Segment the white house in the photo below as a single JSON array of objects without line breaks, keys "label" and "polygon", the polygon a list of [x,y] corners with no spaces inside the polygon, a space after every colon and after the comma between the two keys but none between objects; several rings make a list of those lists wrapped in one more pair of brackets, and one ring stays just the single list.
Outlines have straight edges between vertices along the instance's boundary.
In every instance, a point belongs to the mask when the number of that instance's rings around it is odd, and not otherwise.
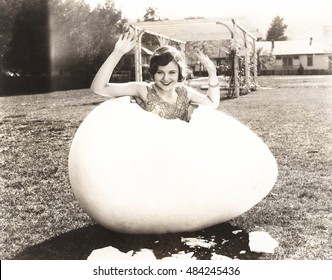
[{"label": "white house", "polygon": [[[319,42],[315,42],[312,37],[307,40],[272,41],[261,41],[257,42],[257,49],[259,52],[261,58],[265,58],[262,66],[261,67],[261,74],[273,74],[277,75],[298,74],[332,74],[332,47],[328,45]],[[268,57],[271,59],[266,59]]]}]

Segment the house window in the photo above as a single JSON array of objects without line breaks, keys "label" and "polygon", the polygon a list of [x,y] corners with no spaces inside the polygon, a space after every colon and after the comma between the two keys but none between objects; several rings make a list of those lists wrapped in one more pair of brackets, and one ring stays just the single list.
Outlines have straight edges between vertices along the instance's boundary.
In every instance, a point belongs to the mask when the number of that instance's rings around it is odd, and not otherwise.
[{"label": "house window", "polygon": [[313,66],[313,55],[307,55],[307,66]]},{"label": "house window", "polygon": [[297,55],[296,54],[293,58],[293,66],[295,66],[296,67],[300,65],[299,56]]},{"label": "house window", "polygon": [[286,68],[291,67],[289,66],[293,66],[293,57],[289,56],[286,56],[282,58],[283,63],[283,67]]}]

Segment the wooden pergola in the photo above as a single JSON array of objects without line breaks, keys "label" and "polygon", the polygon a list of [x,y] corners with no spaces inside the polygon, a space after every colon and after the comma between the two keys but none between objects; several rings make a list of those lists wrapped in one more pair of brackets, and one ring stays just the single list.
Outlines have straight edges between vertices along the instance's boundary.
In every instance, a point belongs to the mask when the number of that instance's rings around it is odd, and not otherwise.
[{"label": "wooden pergola", "polygon": [[[245,75],[245,85],[247,90],[250,90],[250,81],[249,66],[250,62],[249,49],[249,44],[251,43],[253,54],[254,69],[253,70],[253,82],[256,87],[257,83],[257,61],[256,44],[258,32],[244,19],[237,20],[233,19],[196,19],[192,20],[181,20],[165,21],[143,22],[138,22],[130,25],[138,37],[138,44],[135,50],[135,72],[137,81],[142,81],[141,49],[142,47],[141,42],[142,34],[147,33],[154,35],[158,38],[160,45],[166,45],[171,41],[178,43],[180,47],[184,50],[186,42],[193,41],[212,41],[229,39],[233,40],[234,48],[243,41],[244,53]],[[234,58],[234,77],[238,77],[239,67],[239,55],[238,51]],[[235,88],[234,97],[238,97],[240,92],[238,81],[238,79],[235,79]]]}]

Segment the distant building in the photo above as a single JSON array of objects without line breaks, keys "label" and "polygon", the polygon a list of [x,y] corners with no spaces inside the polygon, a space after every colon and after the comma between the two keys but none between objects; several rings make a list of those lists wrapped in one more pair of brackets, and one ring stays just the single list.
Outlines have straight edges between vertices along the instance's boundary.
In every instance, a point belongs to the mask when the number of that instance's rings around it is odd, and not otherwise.
[{"label": "distant building", "polygon": [[275,75],[313,74],[332,74],[332,49],[331,45],[316,42],[312,37],[307,40],[274,41],[261,41],[257,42],[257,49],[259,53],[259,58],[261,61],[260,74]]}]

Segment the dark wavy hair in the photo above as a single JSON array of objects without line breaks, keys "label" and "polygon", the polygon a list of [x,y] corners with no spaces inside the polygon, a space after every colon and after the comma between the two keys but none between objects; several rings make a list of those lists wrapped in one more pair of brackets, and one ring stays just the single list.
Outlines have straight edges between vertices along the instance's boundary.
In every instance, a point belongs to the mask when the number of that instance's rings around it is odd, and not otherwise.
[{"label": "dark wavy hair", "polygon": [[165,66],[172,61],[173,61],[178,65],[179,73],[178,81],[180,82],[184,80],[186,76],[187,72],[187,67],[185,61],[184,55],[179,50],[174,47],[170,46],[163,46],[156,49],[150,59],[150,64],[149,71],[152,78],[153,78],[157,71],[159,66]]}]

